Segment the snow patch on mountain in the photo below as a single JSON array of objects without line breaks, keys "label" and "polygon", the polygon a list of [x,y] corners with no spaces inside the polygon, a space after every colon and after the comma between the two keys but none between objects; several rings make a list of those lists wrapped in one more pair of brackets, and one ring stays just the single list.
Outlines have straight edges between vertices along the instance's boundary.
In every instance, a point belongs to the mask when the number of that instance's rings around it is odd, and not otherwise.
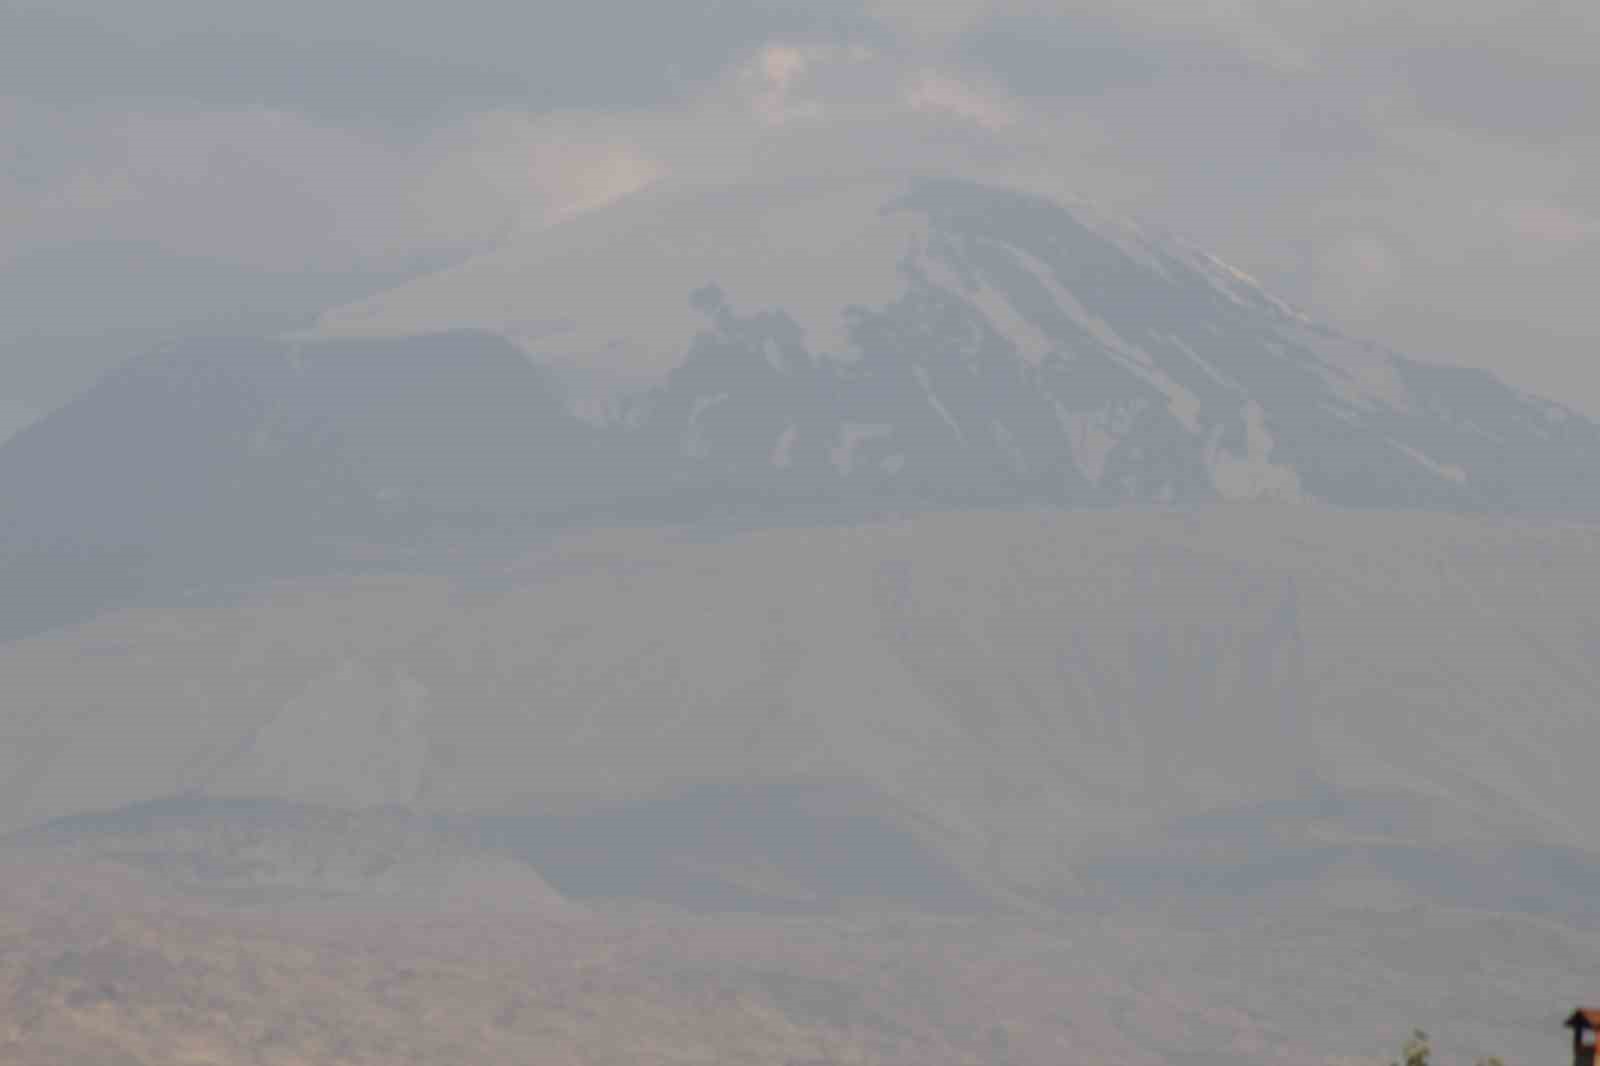
[{"label": "snow patch on mountain", "polygon": [[965,436],[960,426],[941,401],[934,390],[927,368],[921,364],[913,367],[913,372],[922,390],[927,402],[960,441],[965,444]]},{"label": "snow patch on mountain", "polygon": [[707,454],[710,448],[701,419],[705,413],[718,405],[726,402],[730,396],[727,392],[697,397],[693,404],[682,440],[682,449],[684,456],[701,457]]},{"label": "snow patch on mountain", "polygon": [[1207,459],[1213,483],[1222,499],[1233,501],[1255,501],[1302,502],[1304,498],[1297,474],[1292,468],[1275,464],[1271,460],[1274,441],[1266,425],[1266,415],[1258,402],[1250,401],[1245,405],[1246,449],[1243,455],[1237,455],[1213,443]]},{"label": "snow patch on mountain", "polygon": [[1393,442],[1394,446],[1414,461],[1440,476],[1460,484],[1465,484],[1469,479],[1467,472],[1457,466],[1440,463],[1414,448],[1398,442]]},{"label": "snow patch on mountain", "polygon": [[1037,367],[1056,350],[1056,344],[1044,331],[1013,304],[1010,297],[981,278],[963,276],[951,268],[948,258],[930,252],[925,258],[907,257],[908,269],[917,269],[931,283],[959,295],[972,305],[1000,335],[1006,338],[1026,363]]},{"label": "snow patch on mountain", "polygon": [[1072,290],[1060,282],[1048,266],[1026,251],[1011,248],[1011,254],[1050,297],[1053,311],[1063,315],[1080,326],[1109,350],[1117,353],[1138,364],[1148,365],[1151,357],[1137,345],[1129,343],[1103,318],[1091,312]]},{"label": "snow patch on mountain", "polygon": [[771,458],[771,465],[780,469],[787,469],[793,461],[793,448],[797,433],[797,428],[792,423],[784,429],[775,442]]},{"label": "snow patch on mountain", "polygon": [[1117,443],[1117,439],[1107,426],[1108,418],[1106,412],[1066,412],[1057,402],[1056,409],[1069,436],[1072,457],[1077,468],[1091,485],[1099,486],[1109,456]]}]

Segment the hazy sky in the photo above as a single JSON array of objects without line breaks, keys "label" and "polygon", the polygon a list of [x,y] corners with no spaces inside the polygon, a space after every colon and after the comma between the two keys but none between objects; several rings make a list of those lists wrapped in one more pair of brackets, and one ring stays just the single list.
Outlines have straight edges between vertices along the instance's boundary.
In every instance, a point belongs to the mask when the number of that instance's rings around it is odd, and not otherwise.
[{"label": "hazy sky", "polygon": [[1418,355],[1483,365],[1600,415],[1600,318],[1593,295],[1600,268],[1600,11],[1594,0],[1122,0],[1119,4],[1023,0],[504,0],[218,3],[214,0],[0,0],[0,437],[148,337],[168,330],[273,325],[469,254],[660,178],[723,181],[766,172],[858,170],[892,160],[925,169],[989,174],[1088,197],[1198,240],[1325,318]]}]

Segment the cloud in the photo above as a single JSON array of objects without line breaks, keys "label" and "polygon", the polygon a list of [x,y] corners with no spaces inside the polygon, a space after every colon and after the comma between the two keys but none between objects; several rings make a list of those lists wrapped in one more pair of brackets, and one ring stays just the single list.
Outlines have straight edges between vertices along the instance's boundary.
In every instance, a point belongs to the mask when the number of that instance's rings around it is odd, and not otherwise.
[{"label": "cloud", "polygon": [[381,256],[394,242],[402,208],[394,178],[398,152],[374,139],[284,112],[258,110],[234,112],[73,110],[45,112],[71,133],[68,144],[57,147],[59,169],[11,192],[24,201],[26,220],[14,233],[13,255],[33,247],[97,240],[149,240],[191,254],[280,265],[336,253],[354,259]]},{"label": "cloud", "polygon": [[592,210],[639,189],[662,176],[665,169],[622,130],[608,132],[604,125],[569,114],[533,116],[517,112],[502,111],[472,117],[444,129],[407,162],[412,190],[407,201],[411,239],[426,248],[453,249],[488,246],[500,240],[536,230],[583,211]]},{"label": "cloud", "polygon": [[1552,202],[1533,200],[1514,200],[1496,206],[1496,212],[1501,222],[1515,239],[1546,246],[1565,246],[1600,238],[1600,218],[1579,215]]},{"label": "cloud", "polygon": [[48,111],[17,115],[0,116],[0,138],[16,138],[40,124],[73,131],[68,143],[54,146],[55,167],[22,181],[0,183],[0,216],[8,220],[8,258],[43,248],[89,242],[147,242],[184,254],[277,269],[392,264],[418,255],[472,250],[628,193],[658,176],[661,170],[629,136],[628,122],[613,130],[567,113],[540,115],[503,111],[474,115],[440,126],[421,139],[396,141],[282,111]]},{"label": "cloud", "polygon": [[1159,74],[1159,64],[1167,61],[1117,25],[1093,18],[998,15],[972,27],[954,48],[960,59],[982,69],[1021,95],[1038,98],[1089,96],[1122,86],[1148,84]]},{"label": "cloud", "polygon": [[330,278],[341,269],[365,276],[458,256],[605,203],[651,181],[732,182],[755,177],[896,169],[957,171],[1097,200],[1121,213],[1153,219],[1218,252],[1355,332],[1385,332],[1423,350],[1494,365],[1507,333],[1472,333],[1462,322],[1521,323],[1524,349],[1551,338],[1600,340],[1583,277],[1600,257],[1600,113],[1599,6],[1588,0],[1425,0],[1399,5],[1373,0],[1125,0],[712,0],[704,4],[471,0],[444,6],[404,0],[226,5],[178,0],[107,6],[99,0],[12,0],[0,13],[0,263],[95,242],[156,249],[181,261]]},{"label": "cloud", "polygon": [[932,70],[923,70],[914,77],[906,93],[906,100],[914,110],[940,114],[971,122],[990,130],[1001,130],[1015,125],[1018,119],[1014,106],[996,94],[987,92],[951,75]]},{"label": "cloud", "polygon": [[833,61],[836,57],[836,49],[815,46],[805,47],[784,43],[773,43],[763,48],[742,74],[750,86],[751,110],[762,123],[771,126],[781,126],[797,121],[812,120],[824,117],[821,100],[803,95],[802,83],[807,72],[818,64]]},{"label": "cloud", "polygon": [[219,8],[189,0],[150,0],[134,5],[108,5],[91,0],[15,0],[0,11],[0,94],[63,107],[90,104],[113,97],[140,107],[172,103],[209,110],[274,109],[341,123],[435,123],[483,110],[641,109],[667,106],[691,94],[774,36],[817,41],[866,40],[879,32],[855,0],[721,0],[697,6],[629,0],[466,0],[446,5],[410,0],[348,0],[332,5],[302,0]]},{"label": "cloud", "polygon": [[1396,297],[1390,269],[1392,253],[1382,237],[1371,232],[1355,231],[1344,235],[1322,256],[1319,264],[1318,293],[1322,306],[1336,309],[1340,315],[1370,319],[1383,312],[1387,301]]}]

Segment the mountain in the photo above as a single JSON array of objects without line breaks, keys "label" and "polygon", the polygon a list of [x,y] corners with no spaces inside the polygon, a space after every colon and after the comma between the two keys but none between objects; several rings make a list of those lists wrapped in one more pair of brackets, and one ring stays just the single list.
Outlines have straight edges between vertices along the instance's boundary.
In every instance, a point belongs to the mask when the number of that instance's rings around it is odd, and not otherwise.
[{"label": "mountain", "polygon": [[504,250],[327,314],[311,333],[278,340],[194,339],[146,353],[0,447],[0,639],[86,618],[108,604],[160,600],[255,578],[500,555],[556,529],[715,519],[760,523],[835,521],[940,508],[1297,501],[1347,506],[1578,516],[1600,507],[1600,427],[1560,405],[1521,394],[1479,371],[1427,365],[1348,340],[1310,321],[1213,257],[1078,206],[959,181],[883,179],[648,193]]},{"label": "mountain", "polygon": [[1448,1033],[1447,1057],[1544,1054],[1530,1016],[1584,999],[1600,915],[1600,833],[1592,818],[1591,753],[1600,743],[1600,569],[1595,424],[1473,372],[1429,366],[1339,337],[1203,253],[1076,205],[961,182],[885,179],[650,193],[269,340],[197,338],[148,352],[0,446],[0,1058],[9,1061],[586,1061],[1312,1063],[1389,1048],[1415,1023]]},{"label": "mountain", "polygon": [[956,180],[817,181],[697,193],[660,193],[568,223],[536,239],[323,316],[319,336],[380,336],[469,327],[498,331],[547,364],[667,374],[665,384],[627,408],[627,421],[677,485],[732,495],[954,502],[1036,500],[1069,505],[1298,498],[1352,506],[1595,513],[1600,506],[1600,429],[1567,408],[1516,392],[1484,372],[1423,364],[1341,336],[1287,306],[1244,275],[1201,251],[1081,206]]}]

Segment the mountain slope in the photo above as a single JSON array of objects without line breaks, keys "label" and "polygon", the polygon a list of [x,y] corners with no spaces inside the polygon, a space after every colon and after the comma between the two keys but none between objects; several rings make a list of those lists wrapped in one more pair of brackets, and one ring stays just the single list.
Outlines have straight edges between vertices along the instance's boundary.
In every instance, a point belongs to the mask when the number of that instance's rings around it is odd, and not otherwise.
[{"label": "mountain slope", "polygon": [[582,457],[598,453],[591,428],[564,413],[555,384],[504,341],[479,332],[406,339],[308,344],[200,337],[136,357],[76,400],[0,446],[0,641],[72,622],[113,604],[272,577],[365,566],[422,544],[460,545],[534,510],[540,490],[566,503],[592,482]]},{"label": "mountain slope", "polygon": [[[578,535],[474,582],[400,576],[284,582],[216,608],[132,611],[1,647],[0,810],[12,826],[179,794],[499,815],[582,814],[665,801],[709,782],[753,787],[751,798],[728,792],[727,811],[758,809],[764,789],[813,784],[862,798],[852,812],[909,834],[990,889],[1059,903],[1087,890],[1079,864],[1109,862],[1132,840],[1168,850],[1167,829],[1202,811],[1232,817],[1291,801],[1301,813],[1252,833],[1266,852],[1321,844],[1458,845],[1513,842],[1600,850],[1589,809],[1589,752],[1600,740],[1600,633],[1590,615],[1600,588],[1600,541],[1594,531],[1420,515],[1364,515],[1313,508],[1259,507],[1195,512],[932,516],[884,526],[742,534],[710,541],[646,532]],[[775,827],[799,822],[774,801]],[[728,860],[787,864],[780,854]]]}]

